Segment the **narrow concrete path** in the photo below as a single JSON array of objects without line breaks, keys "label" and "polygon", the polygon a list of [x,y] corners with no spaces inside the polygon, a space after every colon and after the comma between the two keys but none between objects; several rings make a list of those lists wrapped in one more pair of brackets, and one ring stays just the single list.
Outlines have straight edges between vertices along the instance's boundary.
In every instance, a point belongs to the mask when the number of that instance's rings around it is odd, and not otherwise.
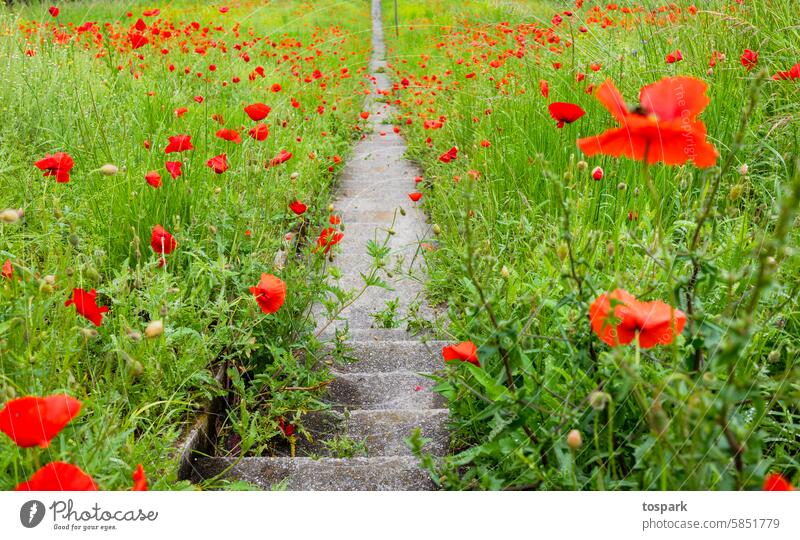
[{"label": "narrow concrete path", "polygon": [[[373,263],[367,252],[368,239],[381,243],[389,236],[390,259],[380,276],[391,288],[370,287],[332,323],[323,320],[321,307],[315,310],[324,338],[346,331],[348,355],[359,361],[332,369],[335,377],[326,395],[332,410],[305,416],[304,424],[315,440],[297,442],[297,457],[245,458],[229,469],[226,476],[242,479],[267,489],[280,482],[292,490],[421,490],[434,488],[426,473],[420,470],[405,441],[417,428],[430,441],[425,450],[440,456],[448,451],[447,411],[444,399],[432,391],[433,382],[422,375],[441,367],[441,342],[420,343],[401,327],[383,328],[372,315],[387,308],[386,301],[398,300],[397,318],[404,318],[412,305],[421,317],[433,317],[423,297],[425,269],[420,247],[427,231],[425,215],[407,196],[415,190],[414,178],[422,172],[404,157],[406,144],[390,123],[394,111],[382,96],[392,85],[385,71],[386,64],[380,0],[372,0],[373,48],[370,70],[374,88],[365,105],[372,131],[357,144],[342,174],[335,208],[346,228],[333,262],[342,272],[337,284],[344,289],[361,289]],[[197,459],[195,467],[206,478],[226,470],[237,460],[222,458]],[[354,444],[361,450],[354,457],[341,457],[342,447]]]}]

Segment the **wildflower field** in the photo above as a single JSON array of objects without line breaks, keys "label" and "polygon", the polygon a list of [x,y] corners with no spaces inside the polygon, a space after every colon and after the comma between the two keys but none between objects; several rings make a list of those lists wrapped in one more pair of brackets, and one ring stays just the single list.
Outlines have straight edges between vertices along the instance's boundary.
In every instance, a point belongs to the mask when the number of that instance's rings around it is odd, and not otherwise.
[{"label": "wildflower field", "polygon": [[[400,0],[382,3],[389,89],[378,94],[398,112],[385,126],[402,135],[425,174],[404,180],[410,201],[426,211],[427,302],[436,309],[430,321],[402,320],[422,340],[447,340],[434,383],[450,410],[450,450],[441,458],[428,455],[418,433],[407,440],[435,485],[443,489],[716,490],[791,489],[800,482],[800,217],[800,29],[794,0],[623,1],[559,0]],[[13,3],[0,9],[0,408],[0,489],[194,489],[176,476],[182,438],[206,403],[224,395],[229,407],[223,446],[237,455],[272,455],[304,435],[303,414],[323,408],[328,368],[315,360],[324,343],[315,306],[328,297],[328,317],[354,296],[330,284],[346,225],[332,201],[338,178],[353,145],[368,131],[364,99],[375,91],[368,64],[371,52],[370,1],[245,0],[225,3],[80,1]],[[200,487],[245,488],[243,483],[210,482]]]}]

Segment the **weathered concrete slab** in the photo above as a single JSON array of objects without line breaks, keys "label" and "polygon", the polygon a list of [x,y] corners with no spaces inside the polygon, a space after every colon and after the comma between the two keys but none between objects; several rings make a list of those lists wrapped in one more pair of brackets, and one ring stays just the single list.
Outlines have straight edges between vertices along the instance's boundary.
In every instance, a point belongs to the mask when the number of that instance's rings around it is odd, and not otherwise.
[{"label": "weathered concrete slab", "polygon": [[[449,342],[441,341],[433,341],[426,343],[415,341],[399,341],[385,340],[383,341],[347,341],[346,346],[349,350],[345,355],[359,360],[351,363],[335,363],[333,369],[340,373],[357,372],[389,372],[403,369],[413,372],[432,372],[444,367],[441,350]],[[329,354],[322,359],[332,361]]]},{"label": "weathered concrete slab", "polygon": [[380,409],[429,409],[442,408],[446,405],[444,398],[432,390],[434,382],[430,379],[409,371],[396,371],[392,372],[343,373],[338,375],[328,388],[327,400],[334,408],[351,410],[365,409],[369,410]]}]

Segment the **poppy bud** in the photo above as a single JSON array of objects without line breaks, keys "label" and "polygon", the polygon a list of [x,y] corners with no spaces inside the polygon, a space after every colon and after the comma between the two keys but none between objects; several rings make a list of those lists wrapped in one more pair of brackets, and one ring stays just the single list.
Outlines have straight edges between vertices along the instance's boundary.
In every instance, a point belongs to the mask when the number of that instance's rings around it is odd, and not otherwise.
[{"label": "poppy bud", "polygon": [[640,192],[639,188],[637,187],[636,186],[633,193],[635,197],[638,197]]},{"label": "poppy bud", "polygon": [[219,187],[215,188],[214,193],[218,195],[219,194],[221,193],[221,189],[222,188]]},{"label": "poppy bud", "polygon": [[735,201],[739,199],[742,195],[743,187],[741,184],[736,184],[731,187],[729,192],[728,197],[731,201]]},{"label": "poppy bud", "polygon": [[394,235],[396,232],[394,228],[388,228],[387,231],[389,235]]},{"label": "poppy bud", "polygon": [[619,191],[623,191],[627,189],[627,184],[623,182],[622,182],[618,184],[617,188]]},{"label": "poppy bud", "polygon": [[112,164],[105,164],[98,169],[102,175],[108,176],[112,176],[116,175],[118,171],[118,167]]},{"label": "poppy bud", "polygon": [[99,335],[96,329],[92,328],[83,328],[80,332],[83,338],[87,340],[96,338]]},{"label": "poppy bud", "polygon": [[500,272],[502,278],[507,280],[510,276],[510,272],[507,266],[503,265]]},{"label": "poppy bud", "polygon": [[50,285],[54,285],[56,281],[56,277],[53,275],[47,275],[43,278],[44,280],[44,282]]},{"label": "poppy bud", "polygon": [[597,181],[598,181],[602,179],[604,175],[604,171],[603,170],[599,165],[592,170],[592,178]]},{"label": "poppy bud", "polygon": [[747,164],[745,163],[744,163],[740,166],[739,173],[740,171],[740,175],[744,176],[748,174],[749,168]]},{"label": "poppy bud", "polygon": [[73,247],[77,248],[79,245],[79,238],[76,234],[72,233],[73,234],[70,234],[68,238],[69,242]]},{"label": "poppy bud", "polygon": [[143,338],[142,337],[141,333],[130,328],[129,327],[126,331],[126,333],[127,337],[133,341],[139,341]]},{"label": "poppy bud", "polygon": [[585,161],[581,160],[576,163],[578,171],[583,172],[584,172],[589,169],[588,168],[588,163]]},{"label": "poppy bud", "polygon": [[[162,305],[159,311],[160,315],[164,318],[168,313],[168,309],[166,305]],[[232,268],[232,266],[227,264],[222,267],[227,270],[228,270]]]},{"label": "poppy bud", "polygon": [[556,251],[559,259],[562,262],[566,259],[569,253],[569,248],[566,242],[561,242],[558,247]]},{"label": "poppy bud", "polygon": [[597,411],[602,410],[607,406],[610,397],[607,393],[599,391],[593,391],[589,396],[589,403],[592,408]]},{"label": "poppy bud", "polygon": [[402,216],[405,216],[406,214],[406,212],[402,206],[401,208],[400,206],[399,211]]},{"label": "poppy bud", "polygon": [[335,208],[333,204],[329,204],[328,209],[329,212],[332,213],[334,212]]},{"label": "poppy bud", "polygon": [[0,389],[0,403],[4,403],[13,399],[15,399],[16,395],[15,389],[11,386],[5,386]]},{"label": "poppy bud", "polygon": [[100,280],[100,275],[98,271],[92,266],[88,266],[83,270],[83,275],[87,278],[92,281],[96,281]]},{"label": "poppy bud", "polygon": [[615,250],[615,246],[613,242],[611,241],[610,240],[607,244],[606,248],[608,256],[611,257],[614,255]]},{"label": "poppy bud", "polygon": [[47,294],[51,294],[55,291],[54,290],[53,286],[45,281],[41,281],[39,289],[40,293]]},{"label": "poppy bud", "polygon": [[299,172],[294,172],[290,174],[290,179],[294,181],[295,180],[299,177]]},{"label": "poppy bud", "polygon": [[208,226],[210,234],[215,234],[217,233],[217,229],[214,225],[210,225]]},{"label": "poppy bud", "polygon": [[434,224],[432,227],[432,230],[435,235],[438,235],[442,233],[441,228],[438,224]]},{"label": "poppy bud", "polygon": [[669,420],[661,405],[660,401],[656,400],[651,407],[647,415],[651,428],[660,436],[665,434],[669,425]]},{"label": "poppy bud", "polygon": [[135,379],[141,377],[144,372],[144,367],[139,361],[129,357],[126,360],[126,368],[130,376]]},{"label": "poppy bud", "polygon": [[774,350],[769,353],[767,360],[770,363],[776,363],[780,360],[781,356],[780,352],[778,350]]},{"label": "poppy bud", "polygon": [[16,223],[20,218],[18,211],[14,209],[7,209],[0,212],[0,221],[7,223]]},{"label": "poppy bud", "polygon": [[155,338],[163,334],[164,328],[162,320],[152,320],[147,326],[145,330],[145,336],[149,339]]},{"label": "poppy bud", "polygon": [[566,440],[567,444],[572,450],[576,450],[582,446],[582,436],[579,430],[573,429],[568,434]]},{"label": "poppy bud", "polygon": [[568,171],[563,174],[564,181],[565,180],[569,181],[573,179],[573,174],[569,171]]},{"label": "poppy bud", "polygon": [[53,214],[56,219],[60,219],[63,218],[63,214],[60,209],[56,208],[53,210]]}]

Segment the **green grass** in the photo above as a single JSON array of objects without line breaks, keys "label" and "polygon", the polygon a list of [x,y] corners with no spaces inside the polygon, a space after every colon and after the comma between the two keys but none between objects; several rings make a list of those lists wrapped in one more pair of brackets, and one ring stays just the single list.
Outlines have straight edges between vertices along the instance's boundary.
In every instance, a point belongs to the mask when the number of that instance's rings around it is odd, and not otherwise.
[{"label": "green grass", "polygon": [[[798,83],[768,79],[799,61],[792,2],[703,2],[699,14],[690,15],[687,1],[670,22],[663,12],[625,27],[591,22],[591,1],[537,42],[537,31],[550,27],[553,13],[572,7],[560,2],[399,2],[399,37],[389,28],[390,64],[411,156],[425,166],[425,207],[440,230],[438,249],[428,256],[431,297],[448,305],[452,339],[478,343],[483,369],[465,365],[449,367],[438,388],[448,397],[455,420],[454,456],[433,473],[448,488],[628,489],[754,489],[772,469],[797,480],[800,420],[797,353],[800,342],[796,208],[798,184]],[[721,157],[716,168],[651,166],[622,158],[582,156],[574,141],[614,126],[614,120],[585,87],[612,78],[630,103],[636,103],[639,87],[676,74],[705,79],[711,103],[701,116]],[[622,287],[643,300],[659,299],[690,313],[688,326],[672,346],[639,351],[634,346],[608,348],[590,331],[587,307],[600,293]],[[559,131],[546,109],[550,100],[578,103],[587,115]],[[748,73],[738,60],[745,47],[759,51],[758,67]],[[571,452],[565,437],[574,428],[583,434],[583,446]],[[459,148],[458,160],[444,165],[437,157],[454,145]],[[668,66],[664,56],[679,47],[685,60]],[[709,71],[711,52],[723,52],[727,58]],[[444,118],[442,129],[424,129],[423,121]],[[603,181],[593,181],[589,173],[597,165],[605,170]],[[538,92],[541,79],[549,81],[549,100]],[[755,105],[735,143],[751,97]],[[394,21],[393,4],[384,5],[384,20]],[[619,24],[622,13],[603,13]],[[643,1],[649,12],[662,4]],[[692,237],[699,226],[699,242],[692,248]],[[699,219],[708,205],[709,219]]]},{"label": "green grass", "polygon": [[[176,440],[203,402],[223,392],[211,372],[223,363],[247,381],[268,379],[277,391],[254,404],[248,417],[254,445],[282,439],[276,422],[316,403],[313,392],[280,392],[283,386],[311,386],[326,376],[298,360],[300,350],[314,345],[309,307],[319,297],[324,263],[312,249],[320,228],[327,225],[330,190],[335,176],[334,155],[345,156],[356,133],[365,66],[369,52],[368,11],[365,2],[245,2],[220,15],[215,4],[188,1],[170,2],[157,17],[143,18],[163,31],[143,48],[131,52],[125,35],[150,2],[63,2],[58,20],[46,13],[50,3],[0,9],[0,62],[4,74],[0,97],[0,147],[0,208],[24,208],[24,219],[14,224],[0,223],[0,259],[12,261],[16,279],[0,283],[0,402],[12,397],[67,392],[84,402],[83,411],[46,450],[16,448],[5,435],[0,442],[0,489],[9,489],[31,475],[37,465],[61,458],[85,469],[104,489],[129,489],[132,470],[141,462],[156,489],[176,488]],[[249,291],[263,272],[276,274],[288,284],[287,303],[274,315],[262,315]],[[98,329],[63,305],[74,287],[98,289],[98,302],[111,308]],[[66,151],[76,160],[70,184],[57,184],[32,165],[37,160],[56,151]],[[259,100],[271,106],[268,140],[256,143],[246,132],[254,124],[241,108]],[[150,230],[159,223],[177,237],[178,247],[162,269],[150,245]],[[102,45],[92,45],[86,34],[59,45],[52,29],[54,22],[72,37],[87,20],[98,23]],[[164,156],[168,135],[192,134],[194,151]],[[211,115],[221,115],[227,128],[243,128],[240,146],[214,137],[220,126]],[[230,170],[218,176],[205,165],[206,159],[226,151]],[[138,339],[149,320],[164,319],[165,333],[156,339]],[[295,154],[287,164],[265,170],[263,165],[283,148]],[[174,181],[164,169],[164,159],[184,160],[183,176]],[[153,190],[143,179],[147,171],[160,170],[165,186]],[[310,210],[300,219],[287,206],[296,198],[306,203]],[[119,174],[106,177],[97,171],[105,162],[118,166]],[[247,76],[260,64],[265,74],[251,82]],[[190,109],[181,119],[172,112],[181,106]],[[273,82],[283,85],[280,94],[269,90]]]}]

